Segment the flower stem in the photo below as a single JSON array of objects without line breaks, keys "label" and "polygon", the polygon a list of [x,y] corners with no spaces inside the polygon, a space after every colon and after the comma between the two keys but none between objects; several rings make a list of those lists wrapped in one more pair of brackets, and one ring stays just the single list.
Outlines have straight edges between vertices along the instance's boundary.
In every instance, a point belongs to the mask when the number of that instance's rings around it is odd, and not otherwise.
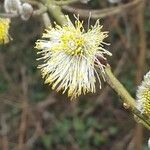
[{"label": "flower stem", "polygon": [[121,100],[123,103],[125,107],[126,108],[130,110],[136,117],[138,121],[139,122],[143,124],[144,126],[150,130],[150,121],[149,117],[143,114],[141,114],[141,113],[136,107],[135,99],[131,97],[131,96],[125,88],[120,82],[114,75],[111,70],[110,66],[108,64],[105,68],[105,74],[106,72],[105,77],[107,82],[117,93],[121,98]]},{"label": "flower stem", "polygon": [[61,10],[60,6],[56,5],[53,1],[49,0],[39,0],[47,7],[48,11],[53,18],[55,19],[58,24],[63,25],[67,23],[66,17],[65,16],[61,11]]}]

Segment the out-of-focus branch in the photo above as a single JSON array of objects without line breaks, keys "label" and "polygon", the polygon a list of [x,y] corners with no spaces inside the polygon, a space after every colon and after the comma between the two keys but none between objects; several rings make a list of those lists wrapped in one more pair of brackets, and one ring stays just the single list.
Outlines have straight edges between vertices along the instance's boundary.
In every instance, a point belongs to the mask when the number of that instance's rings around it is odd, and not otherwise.
[{"label": "out-of-focus branch", "polygon": [[81,9],[72,7],[73,6],[68,6],[66,5],[61,7],[65,10],[65,11],[70,12],[74,14],[80,15],[80,17],[86,17],[86,19],[89,15],[90,12],[91,14],[91,18],[96,19],[100,18],[104,18],[110,16],[121,14],[127,12],[128,12],[136,8],[142,1],[143,0],[134,0],[126,4],[117,6],[116,7],[112,7],[100,10],[90,10],[92,9],[88,10],[87,9],[85,10]]},{"label": "out-of-focus branch", "polygon": [[18,150],[21,150],[26,149],[25,146],[25,142],[26,134],[27,126],[28,110],[28,105],[27,101],[28,95],[27,97],[28,89],[28,79],[26,77],[26,71],[25,66],[22,66],[21,68],[22,84],[22,99],[23,97],[22,106],[22,111],[20,125],[19,131],[18,144]]},{"label": "out-of-focus branch", "polygon": [[40,112],[41,112],[51,105],[55,103],[56,103],[56,99],[54,98],[54,94],[53,93],[49,95],[48,96],[45,100],[44,100],[40,102],[36,105],[36,110]]},{"label": "out-of-focus branch", "polygon": [[8,127],[7,127],[5,114],[2,114],[1,119],[1,137],[2,135],[1,142],[0,141],[2,150],[8,150],[9,149],[8,144],[8,136],[7,138]]},{"label": "out-of-focus branch", "polygon": [[[137,26],[139,34],[139,50],[137,58],[137,64],[136,79],[136,83],[138,86],[140,82],[141,82],[143,74],[143,70],[145,63],[146,46],[146,41],[144,27],[144,15],[143,17],[144,0],[142,4],[137,10]],[[143,129],[141,125],[137,124],[135,129],[134,144],[135,142],[134,147],[134,149],[139,150],[143,149],[142,148],[143,133]]]},{"label": "out-of-focus branch", "polygon": [[43,130],[41,126],[41,122],[37,121],[36,124],[36,128],[34,134],[30,137],[26,143],[26,147],[27,149],[31,149],[35,143],[38,138],[43,134]]}]

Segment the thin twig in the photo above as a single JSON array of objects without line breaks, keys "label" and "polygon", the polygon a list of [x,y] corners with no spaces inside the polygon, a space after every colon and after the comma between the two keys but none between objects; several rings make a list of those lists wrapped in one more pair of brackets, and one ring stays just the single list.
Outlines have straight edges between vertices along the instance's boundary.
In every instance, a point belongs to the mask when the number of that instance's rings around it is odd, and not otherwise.
[{"label": "thin twig", "polygon": [[0,144],[1,142],[2,150],[8,150],[9,149],[8,144],[8,137],[7,136],[8,132],[8,128],[6,122],[6,118],[4,114],[2,114],[1,119],[1,134],[2,138]]},{"label": "thin twig", "polygon": [[43,134],[43,131],[41,126],[41,122],[39,121],[37,121],[35,125],[36,125],[36,129],[33,135],[32,134],[32,138],[31,136],[26,143],[26,145],[27,149],[31,149],[34,144],[39,137]]},{"label": "thin twig", "polygon": [[109,16],[118,15],[119,13],[119,15],[126,12],[130,12],[130,10],[134,9],[143,1],[141,0],[135,0],[133,1],[132,1],[126,4],[117,6],[116,7],[112,7],[100,10],[85,10],[77,8],[75,8],[71,6],[62,6],[62,7],[65,11],[70,12],[77,15],[79,14],[81,18],[82,17],[86,17],[86,19],[89,15],[90,12],[91,14],[91,18],[95,19],[108,17]]},{"label": "thin twig", "polygon": [[[141,6],[137,11],[137,25],[139,32],[138,30],[139,34],[139,49],[137,61],[137,65],[136,78],[136,83],[137,85],[141,82],[143,74],[143,70],[145,63],[145,58],[146,48],[146,44],[145,40],[146,42],[144,27],[144,23],[143,12],[144,0]],[[135,128],[134,144],[135,146],[133,147],[137,150],[141,150],[142,148],[143,132],[143,127],[139,124],[137,124]]]},{"label": "thin twig", "polygon": [[25,144],[24,146],[25,142],[26,134],[27,126],[28,110],[27,96],[28,88],[28,81],[25,74],[26,74],[26,71],[25,66],[23,66],[21,67],[22,83],[22,88],[23,94],[22,94],[23,96],[22,109],[21,119],[19,131],[18,147],[19,150],[24,150],[25,148]]},{"label": "thin twig", "polygon": [[39,102],[36,106],[36,110],[39,112],[41,112],[51,105],[55,103],[56,103],[56,99],[54,98],[54,94],[53,93],[49,95],[48,96],[44,101]]}]

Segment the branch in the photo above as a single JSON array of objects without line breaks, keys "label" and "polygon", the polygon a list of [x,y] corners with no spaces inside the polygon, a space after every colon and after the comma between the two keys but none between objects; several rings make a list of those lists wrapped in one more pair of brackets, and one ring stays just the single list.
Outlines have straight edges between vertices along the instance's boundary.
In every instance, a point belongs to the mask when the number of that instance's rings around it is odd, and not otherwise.
[{"label": "branch", "polygon": [[60,7],[55,4],[54,2],[47,0],[40,0],[43,4],[44,5],[46,6],[48,11],[53,18],[55,19],[58,24],[62,25],[66,24],[67,21],[65,16],[62,12]]},{"label": "branch", "polygon": [[80,1],[78,0],[69,0],[65,1],[59,0],[61,1],[56,1],[54,2],[58,5],[66,5],[74,3]]},{"label": "branch", "polygon": [[1,142],[0,142],[2,147],[0,147],[4,150],[8,150],[8,136],[7,138],[8,131],[8,127],[6,122],[6,118],[5,114],[2,114],[1,121],[0,119],[0,124],[2,129],[1,130],[1,138],[2,136]]},{"label": "branch", "polygon": [[149,117],[143,114],[141,114],[141,113],[136,107],[135,99],[132,98],[130,94],[129,94],[125,88],[114,75],[111,70],[110,66],[108,64],[105,68],[105,74],[106,72],[105,77],[107,82],[117,93],[121,98],[120,100],[122,101],[125,107],[126,108],[130,110],[137,118],[137,120],[143,124],[144,126],[150,130],[150,122]]},{"label": "branch", "polygon": [[49,17],[48,13],[43,13],[42,16],[43,22],[45,26],[45,28],[51,27],[52,26],[51,21]]},{"label": "branch", "polygon": [[74,8],[75,7],[64,5],[66,6],[62,6],[63,10],[68,11],[66,12],[70,12],[77,15],[79,14],[81,18],[82,16],[83,18],[85,17],[89,18],[88,17],[91,12],[91,18],[95,19],[104,18],[115,15],[116,15],[120,14],[119,15],[126,12],[130,12],[130,11],[135,9],[142,1],[143,0],[134,0],[126,4],[117,6],[116,7],[112,7],[98,10],[88,9],[90,10],[86,9]]},{"label": "branch", "polygon": [[28,81],[25,71],[26,73],[26,69],[25,66],[21,66],[22,83],[22,95],[23,99],[22,104],[22,110],[20,124],[19,130],[18,143],[18,150],[22,150],[26,148],[24,148],[25,146],[25,141],[27,129],[28,113],[28,104],[27,100],[28,96],[27,97],[28,93]]}]

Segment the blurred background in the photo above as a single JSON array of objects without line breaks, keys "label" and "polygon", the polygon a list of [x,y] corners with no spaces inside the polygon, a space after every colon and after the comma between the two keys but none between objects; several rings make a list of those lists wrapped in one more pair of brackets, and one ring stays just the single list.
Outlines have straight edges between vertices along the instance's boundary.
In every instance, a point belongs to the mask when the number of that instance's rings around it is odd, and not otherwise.
[{"label": "blurred background", "polygon": [[[97,93],[80,96],[76,101],[70,101],[65,94],[57,93],[51,90],[51,87],[45,84],[37,67],[39,63],[36,59],[38,57],[34,48],[36,40],[40,38],[45,28],[41,17],[32,17],[27,21],[23,21],[19,18],[12,19],[10,30],[10,34],[13,40],[9,44],[0,46],[0,150],[13,150],[17,149],[32,150],[148,150],[147,142],[149,137],[149,132],[136,123],[131,113],[126,110],[120,102],[116,93],[103,82],[103,87],[100,91],[97,84]],[[67,14],[72,18],[73,14],[79,14],[84,23],[85,27],[87,27],[89,15],[91,11],[91,24],[95,23],[96,19],[100,19],[104,31],[109,31],[109,37],[104,41],[112,45],[104,47],[112,52],[113,56],[108,58],[109,63],[112,67],[113,72],[129,91],[134,98],[135,96],[137,87],[141,81],[142,77],[150,68],[150,0],[81,0],[67,5],[62,5],[62,11]],[[1,2],[1,8],[3,7]]]}]

